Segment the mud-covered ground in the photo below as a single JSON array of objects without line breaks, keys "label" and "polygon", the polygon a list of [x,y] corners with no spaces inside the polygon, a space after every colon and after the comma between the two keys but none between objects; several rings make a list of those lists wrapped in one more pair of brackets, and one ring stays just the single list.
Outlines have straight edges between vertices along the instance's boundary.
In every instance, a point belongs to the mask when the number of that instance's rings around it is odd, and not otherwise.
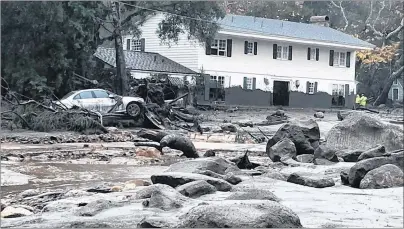
[{"label": "mud-covered ground", "polygon": [[[136,140],[135,133],[138,129],[124,129],[128,140],[114,142],[115,136],[105,140],[90,136],[82,141],[76,141],[78,134],[66,132],[62,133],[40,133],[25,131],[1,131],[1,188],[2,202],[14,201],[23,191],[36,189],[45,192],[60,190],[83,190],[100,185],[117,186],[125,186],[125,182],[138,179],[149,181],[151,175],[163,172],[169,165],[179,161],[191,160],[180,156],[182,153],[165,147],[163,151],[164,155],[153,157],[136,156],[136,148],[132,142]],[[334,179],[336,183],[334,187],[319,189],[296,185],[288,182],[248,176],[242,177],[247,186],[249,181],[255,187],[262,187],[271,191],[281,199],[281,203],[295,211],[304,227],[403,227],[403,187],[377,190],[363,190],[341,185],[340,171],[352,167],[353,163],[341,162],[331,166],[310,165],[294,167],[282,166],[280,172],[287,175],[293,172],[302,172],[313,176],[321,174]],[[237,133],[219,133],[189,134],[201,156],[209,149],[216,149],[216,157],[231,158],[243,155],[246,150],[250,151],[250,160],[264,166],[276,166],[265,154],[265,142],[257,144],[252,142],[246,131],[258,137],[263,137],[262,131],[266,136],[272,136],[282,124],[265,126],[244,127]],[[213,128],[225,122],[256,122],[263,121],[267,115],[271,114],[273,110],[244,110],[231,113],[225,112],[203,112],[203,127]],[[77,218],[58,219],[58,215],[37,213],[29,219],[2,219],[2,226],[17,227],[24,225],[30,227],[42,227],[77,222]],[[154,212],[137,213],[139,219],[133,219],[133,214],[143,207],[139,203],[132,203],[132,205],[119,210],[106,211],[92,219],[106,222],[120,217],[122,224],[110,224],[118,226],[134,226],[146,214],[158,214]],[[324,119],[316,119],[321,131],[321,137],[324,138],[330,129],[338,122],[336,111],[327,110]],[[313,118],[314,110],[287,110],[285,114],[294,119],[302,119]],[[207,195],[201,198],[209,202],[224,199],[228,193],[219,192],[214,195]],[[381,114],[381,118],[397,119],[401,114]],[[53,136],[54,142],[40,142],[40,138]],[[134,190],[110,194],[118,196],[130,195]],[[237,135],[247,136],[243,143],[236,143]],[[71,137],[71,141],[59,143],[54,139]],[[6,140],[17,137],[18,141]],[[32,138],[39,139],[32,143]],[[126,220],[132,223],[125,224]],[[170,213],[166,213],[168,218]]]}]

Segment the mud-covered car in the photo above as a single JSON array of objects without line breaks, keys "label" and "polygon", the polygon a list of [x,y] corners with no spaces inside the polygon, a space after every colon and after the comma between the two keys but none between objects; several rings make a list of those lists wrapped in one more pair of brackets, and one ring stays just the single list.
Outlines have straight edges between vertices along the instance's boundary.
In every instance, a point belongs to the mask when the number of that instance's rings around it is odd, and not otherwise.
[{"label": "mud-covered car", "polygon": [[[57,106],[65,107],[69,109],[75,106],[81,107],[91,111],[103,113],[108,113],[113,107],[117,106],[113,111],[113,113],[117,113],[126,114],[134,118],[141,116],[144,112],[144,107],[145,103],[143,99],[139,97],[134,97],[120,96],[113,93],[109,91],[102,89],[87,89],[83,90],[73,91],[64,96],[60,101],[54,101],[54,104],[59,105]],[[122,103],[119,105],[116,103]]]}]

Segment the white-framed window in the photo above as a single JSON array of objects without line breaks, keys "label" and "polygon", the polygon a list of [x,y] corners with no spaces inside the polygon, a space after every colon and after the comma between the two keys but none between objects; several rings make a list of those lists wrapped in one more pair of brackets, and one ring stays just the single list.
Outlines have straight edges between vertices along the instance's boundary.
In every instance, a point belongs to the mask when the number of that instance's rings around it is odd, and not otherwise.
[{"label": "white-framed window", "polygon": [[332,95],[335,96],[345,96],[345,85],[343,84],[333,84],[332,87]]},{"label": "white-framed window", "polygon": [[220,86],[224,86],[225,78],[224,76],[218,76],[218,82]]},{"label": "white-framed window", "polygon": [[131,50],[134,51],[141,51],[141,40],[133,39],[131,41]]},{"label": "white-framed window", "polygon": [[217,80],[217,76],[212,76],[211,74],[210,78],[211,76],[211,80]]},{"label": "white-framed window", "polygon": [[254,43],[252,42],[248,42],[247,47],[247,53],[250,54],[251,53],[252,55],[253,51]]},{"label": "white-framed window", "polygon": [[277,48],[277,59],[284,60],[288,60],[289,52],[289,47],[287,46],[282,46],[278,45]]},{"label": "white-framed window", "polygon": [[311,48],[310,51],[310,60],[315,61],[316,61],[316,49],[315,48]]},{"label": "white-framed window", "polygon": [[310,94],[314,94],[315,90],[315,83],[313,82],[308,82],[308,93]]},{"label": "white-framed window", "polygon": [[334,52],[334,55],[333,66],[342,67],[346,67],[346,53],[344,52]]},{"label": "white-framed window", "polygon": [[251,90],[253,89],[253,79],[252,78],[248,78],[247,76],[246,81],[246,89]]},{"label": "white-framed window", "polygon": [[211,55],[226,56],[227,54],[227,40],[224,40],[216,39],[212,41],[211,50]]}]

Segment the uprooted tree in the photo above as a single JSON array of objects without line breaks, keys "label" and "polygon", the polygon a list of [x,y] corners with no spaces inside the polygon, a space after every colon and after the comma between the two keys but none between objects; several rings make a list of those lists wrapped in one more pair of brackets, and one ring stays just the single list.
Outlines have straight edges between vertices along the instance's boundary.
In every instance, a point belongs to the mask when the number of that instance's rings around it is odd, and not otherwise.
[{"label": "uprooted tree", "polygon": [[203,42],[212,38],[218,29],[218,25],[211,22],[217,19],[224,17],[224,12],[222,7],[217,2],[203,1],[196,2],[190,1],[186,2],[180,1],[163,1],[159,2],[151,1],[111,1],[109,4],[112,10],[112,14],[107,18],[113,21],[108,25],[102,23],[103,28],[111,34],[106,38],[114,41],[114,45],[116,52],[117,93],[124,95],[129,93],[122,39],[122,34],[130,34],[138,38],[141,34],[140,26],[144,24],[148,16],[162,13],[164,16],[163,20],[159,23],[159,27],[157,32],[160,39],[164,42],[168,43],[173,42],[177,42],[182,34],[187,34],[186,39],[195,39]]}]

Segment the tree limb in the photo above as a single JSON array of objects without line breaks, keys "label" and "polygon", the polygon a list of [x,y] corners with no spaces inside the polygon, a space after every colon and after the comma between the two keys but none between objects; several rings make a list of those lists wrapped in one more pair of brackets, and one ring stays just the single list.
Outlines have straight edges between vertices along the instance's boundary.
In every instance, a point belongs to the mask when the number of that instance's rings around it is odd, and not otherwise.
[{"label": "tree limb", "polygon": [[141,9],[131,14],[124,19],[121,23],[122,27],[123,26],[127,23],[131,21],[133,17],[137,16],[142,15],[148,11],[148,9]]},{"label": "tree limb", "polygon": [[404,28],[404,17],[401,21],[400,26],[398,27],[387,35],[386,38],[386,40],[398,33]]},{"label": "tree limb", "polygon": [[379,9],[378,14],[376,18],[373,23],[373,25],[374,27],[379,18],[381,13],[381,11],[383,11],[385,7],[385,2],[383,1],[382,3],[382,7]]},{"label": "tree limb", "polygon": [[343,29],[345,31],[349,25],[349,22],[347,18],[345,13],[345,9],[342,6],[342,2],[339,2],[339,6],[333,1],[331,1],[331,4],[340,9],[340,10],[345,21],[345,25]]},{"label": "tree limb", "polygon": [[373,1],[371,1],[370,4],[370,11],[368,16],[365,22],[365,24],[369,24],[368,23],[373,13]]}]

